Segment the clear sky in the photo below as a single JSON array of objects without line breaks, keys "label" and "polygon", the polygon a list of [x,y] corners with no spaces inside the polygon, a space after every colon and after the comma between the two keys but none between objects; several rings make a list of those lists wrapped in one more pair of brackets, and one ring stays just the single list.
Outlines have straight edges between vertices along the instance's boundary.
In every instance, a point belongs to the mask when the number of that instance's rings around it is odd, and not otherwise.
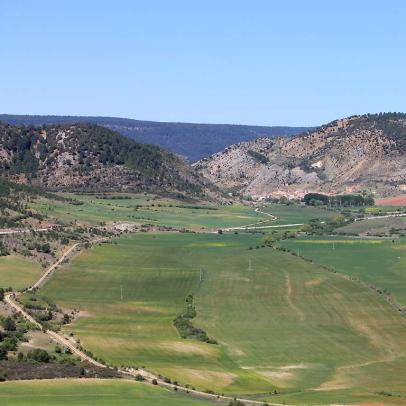
[{"label": "clear sky", "polygon": [[353,114],[384,111],[406,111],[406,1],[400,0],[244,0],[144,0],[0,0],[0,113],[24,114],[105,115],[151,120],[270,125],[315,125]]}]

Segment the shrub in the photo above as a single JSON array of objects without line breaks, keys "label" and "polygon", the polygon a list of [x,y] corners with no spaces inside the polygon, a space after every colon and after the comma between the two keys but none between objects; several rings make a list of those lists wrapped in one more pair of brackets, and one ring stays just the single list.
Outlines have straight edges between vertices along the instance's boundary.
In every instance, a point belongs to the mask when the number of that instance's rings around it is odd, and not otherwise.
[{"label": "shrub", "polygon": [[38,362],[48,363],[50,360],[50,356],[46,350],[40,349],[34,349],[27,354],[27,358],[32,359]]},{"label": "shrub", "polygon": [[7,358],[7,352],[4,348],[0,347],[0,360],[6,360]]},{"label": "shrub", "polygon": [[258,152],[252,150],[248,150],[247,152],[252,158],[258,162],[262,163],[263,164],[267,164],[269,161],[269,159],[264,155]]},{"label": "shrub", "polygon": [[229,406],[244,406],[244,403],[239,400],[238,400],[235,398],[229,402]]},{"label": "shrub", "polygon": [[9,336],[5,337],[2,343],[2,348],[6,351],[16,351],[17,349],[18,340],[17,337],[13,336]]},{"label": "shrub", "polygon": [[2,323],[3,328],[7,331],[16,331],[16,325],[14,319],[9,316],[4,319],[3,318],[1,325]]}]

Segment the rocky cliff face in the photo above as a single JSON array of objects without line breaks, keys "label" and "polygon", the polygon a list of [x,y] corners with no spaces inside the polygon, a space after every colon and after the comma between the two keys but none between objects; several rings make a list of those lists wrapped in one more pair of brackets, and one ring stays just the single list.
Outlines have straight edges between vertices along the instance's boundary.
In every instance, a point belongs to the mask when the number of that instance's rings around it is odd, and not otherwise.
[{"label": "rocky cliff face", "polygon": [[256,196],[281,195],[295,195],[300,196],[309,191],[320,191],[329,193],[350,192],[360,192],[364,191],[384,196],[398,194],[406,189],[406,115],[398,113],[358,116],[335,121],[310,132],[304,133],[289,139],[277,139],[261,138],[254,141],[235,144],[209,158],[199,161],[195,166],[199,172],[223,189]]}]

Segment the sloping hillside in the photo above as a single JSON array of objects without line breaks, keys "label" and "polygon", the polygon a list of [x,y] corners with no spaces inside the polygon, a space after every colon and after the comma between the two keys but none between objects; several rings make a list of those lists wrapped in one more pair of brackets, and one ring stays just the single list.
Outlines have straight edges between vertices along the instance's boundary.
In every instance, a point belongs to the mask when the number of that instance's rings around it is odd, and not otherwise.
[{"label": "sloping hillside", "polygon": [[296,195],[300,196],[309,191],[322,191],[330,193],[343,192],[372,192],[382,196],[396,194],[406,190],[406,114],[388,113],[386,114],[356,116],[332,122],[313,131],[301,134],[292,138],[278,139],[263,138],[253,141],[236,144],[209,158],[199,161],[195,166],[203,175],[222,188],[256,196],[281,195]]},{"label": "sloping hillside", "polygon": [[[37,198],[41,194],[46,195],[38,190],[29,186],[16,184],[8,181],[0,177],[0,228],[6,228],[19,226],[22,224],[34,224],[38,221],[40,221],[44,218],[39,213],[35,213],[29,209],[28,204],[32,199]],[[0,256],[2,251],[2,245],[0,242]]]},{"label": "sloping hillside", "polygon": [[6,124],[0,124],[0,172],[10,179],[23,183],[30,183],[51,190],[82,190],[86,191],[119,190],[137,191],[142,190],[165,191],[169,192],[178,191],[199,194],[203,193],[207,182],[180,158],[155,146],[141,144],[126,138],[108,129],[91,124],[73,125],[56,125],[39,127],[27,126],[13,126]]},{"label": "sloping hillside", "polygon": [[297,134],[309,128],[303,127],[276,127],[218,124],[208,124],[176,123],[145,121],[122,118],[105,117],[67,116],[37,116],[0,114],[0,121],[12,124],[35,125],[81,123],[94,123],[112,129],[127,137],[142,143],[153,144],[186,157],[191,163],[220,151],[228,145],[248,140],[253,140],[259,137],[286,136]]}]

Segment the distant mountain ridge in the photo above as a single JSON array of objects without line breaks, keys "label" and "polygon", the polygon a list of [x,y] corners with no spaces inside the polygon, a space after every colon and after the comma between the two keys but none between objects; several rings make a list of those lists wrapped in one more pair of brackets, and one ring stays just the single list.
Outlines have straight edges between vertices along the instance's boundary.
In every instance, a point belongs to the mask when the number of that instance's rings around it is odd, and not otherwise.
[{"label": "distant mountain ridge", "polygon": [[372,193],[381,196],[388,196],[406,192],[406,113],[381,113],[356,116],[334,121],[318,128],[289,138],[261,138],[253,141],[243,142],[230,146],[221,152],[197,162],[194,166],[203,175],[222,189],[259,197],[288,195],[299,197],[310,191],[317,191],[329,193],[356,192]]},{"label": "distant mountain ridge", "polygon": [[68,124],[83,123],[90,123],[100,125],[114,130],[127,137],[142,143],[153,144],[186,157],[191,163],[222,150],[229,145],[244,141],[253,140],[260,137],[289,136],[312,129],[308,127],[297,127],[277,126],[273,127],[226,124],[203,124],[145,121],[132,119],[108,117],[66,116],[17,115],[0,114],[0,121],[10,124],[18,125]]},{"label": "distant mountain ridge", "polygon": [[212,189],[211,184],[193,170],[188,163],[181,158],[156,146],[140,144],[109,129],[92,124],[71,124],[38,126],[16,126],[0,123],[0,174],[12,181],[39,186],[47,190],[64,191],[151,191],[159,193],[167,192],[174,193],[179,192],[197,196],[201,196]]}]

